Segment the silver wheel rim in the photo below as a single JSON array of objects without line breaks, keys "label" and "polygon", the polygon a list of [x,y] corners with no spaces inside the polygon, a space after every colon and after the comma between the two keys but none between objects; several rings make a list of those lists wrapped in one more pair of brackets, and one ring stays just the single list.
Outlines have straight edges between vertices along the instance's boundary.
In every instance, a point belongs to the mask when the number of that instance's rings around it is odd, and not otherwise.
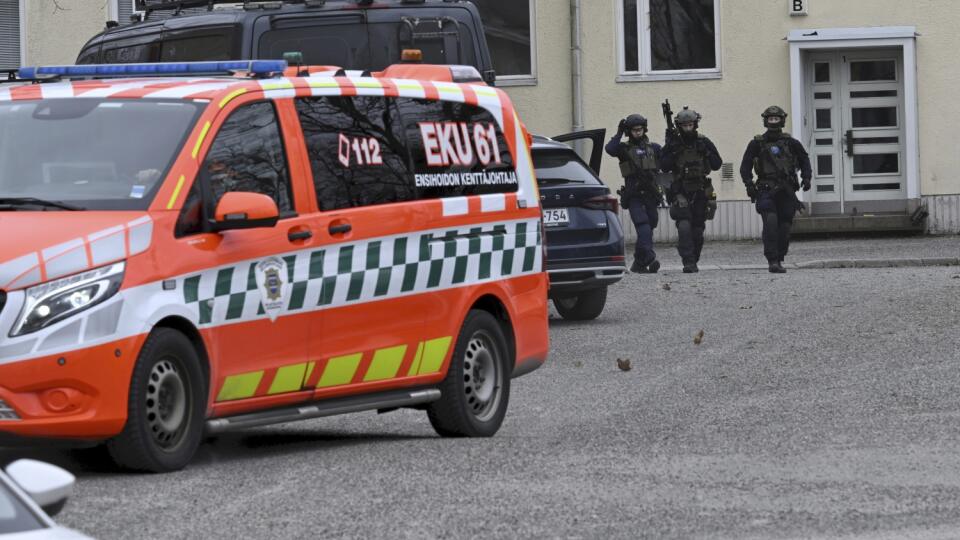
[{"label": "silver wheel rim", "polygon": [[464,391],[468,409],[479,421],[487,421],[495,415],[502,395],[503,375],[498,358],[498,353],[493,340],[485,331],[479,330],[471,337],[467,345],[464,356]]},{"label": "silver wheel rim", "polygon": [[154,365],[148,378],[146,398],[146,416],[151,435],[156,443],[162,448],[167,449],[174,447],[181,441],[187,421],[188,397],[185,383],[176,365],[168,360],[161,360]]}]

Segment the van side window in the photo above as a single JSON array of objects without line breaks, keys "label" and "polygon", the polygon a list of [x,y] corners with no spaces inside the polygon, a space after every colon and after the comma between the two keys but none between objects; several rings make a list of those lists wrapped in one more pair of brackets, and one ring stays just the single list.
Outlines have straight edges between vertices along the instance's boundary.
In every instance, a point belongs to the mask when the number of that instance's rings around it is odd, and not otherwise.
[{"label": "van side window", "polygon": [[233,27],[208,27],[196,29],[169,31],[164,34],[161,55],[161,61],[200,61],[229,60],[240,56],[235,51],[235,37],[238,31]]},{"label": "van side window", "polygon": [[496,193],[516,192],[518,188],[517,178],[509,148],[498,124],[492,114],[482,108],[462,103],[399,97],[396,101],[402,117],[406,143],[411,156],[415,184],[419,198],[438,198]]},{"label": "van side window", "polygon": [[201,168],[201,178],[205,178],[209,188],[209,198],[205,197],[210,216],[224,193],[239,191],[264,194],[274,198],[281,213],[293,210],[290,182],[285,154],[274,107],[271,102],[258,102],[236,109],[222,126],[215,138]]},{"label": "van side window", "polygon": [[416,195],[412,182],[408,158],[394,100],[381,97],[335,97],[297,98],[296,105],[311,164],[319,207],[323,211],[414,200]]},{"label": "van side window", "polygon": [[106,42],[102,44],[101,63],[138,63],[157,62],[160,58],[160,34],[153,34]]},{"label": "van side window", "polygon": [[365,25],[361,16],[329,16],[321,19],[303,18],[275,21],[271,30],[264,33],[260,39],[258,58],[282,59],[284,53],[291,51],[302,51],[305,65],[333,65],[349,69],[383,69],[371,65],[369,44]]},{"label": "van side window", "polygon": [[100,52],[100,45],[98,44],[85,49],[81,52],[76,61],[76,65],[90,64],[94,64],[98,63],[98,59]]}]

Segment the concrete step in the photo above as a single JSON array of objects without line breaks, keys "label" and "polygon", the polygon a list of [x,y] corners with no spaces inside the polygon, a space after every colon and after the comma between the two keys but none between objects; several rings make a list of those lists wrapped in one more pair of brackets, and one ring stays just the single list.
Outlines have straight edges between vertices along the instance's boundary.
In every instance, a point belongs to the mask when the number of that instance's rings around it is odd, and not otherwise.
[{"label": "concrete step", "polygon": [[924,231],[924,220],[916,224],[911,215],[906,213],[878,213],[853,216],[849,215],[827,215],[799,216],[795,218],[792,230],[793,234],[862,233],[875,232],[915,232],[920,233]]}]

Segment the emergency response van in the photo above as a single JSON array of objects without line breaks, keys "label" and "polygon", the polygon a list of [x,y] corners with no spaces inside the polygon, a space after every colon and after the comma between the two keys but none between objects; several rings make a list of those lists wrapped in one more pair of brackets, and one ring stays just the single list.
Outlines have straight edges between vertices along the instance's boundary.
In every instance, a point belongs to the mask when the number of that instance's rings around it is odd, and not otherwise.
[{"label": "emergency response van", "polygon": [[325,68],[288,68],[283,60],[165,64],[92,65],[20,69],[20,81],[0,87],[0,444],[49,438],[105,442],[117,464],[137,470],[168,471],[185,467],[205,435],[227,430],[365,410],[424,409],[437,433],[446,436],[491,436],[499,429],[507,409],[511,378],[537,369],[547,358],[547,278],[543,268],[541,216],[526,132],[505,93],[485,85],[457,82],[480,77],[473,68],[398,64],[367,77]]}]

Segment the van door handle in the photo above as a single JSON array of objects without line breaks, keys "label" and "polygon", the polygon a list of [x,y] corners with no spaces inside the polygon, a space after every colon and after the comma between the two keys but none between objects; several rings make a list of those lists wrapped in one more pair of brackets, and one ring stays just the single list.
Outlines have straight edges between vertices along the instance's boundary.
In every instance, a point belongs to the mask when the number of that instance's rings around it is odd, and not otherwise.
[{"label": "van door handle", "polygon": [[352,230],[352,226],[349,222],[335,225],[331,224],[328,229],[328,230],[331,235],[344,234]]},{"label": "van door handle", "polygon": [[292,231],[288,233],[288,240],[292,242],[296,241],[300,241],[307,240],[313,237],[313,233],[309,229],[303,230]]}]

